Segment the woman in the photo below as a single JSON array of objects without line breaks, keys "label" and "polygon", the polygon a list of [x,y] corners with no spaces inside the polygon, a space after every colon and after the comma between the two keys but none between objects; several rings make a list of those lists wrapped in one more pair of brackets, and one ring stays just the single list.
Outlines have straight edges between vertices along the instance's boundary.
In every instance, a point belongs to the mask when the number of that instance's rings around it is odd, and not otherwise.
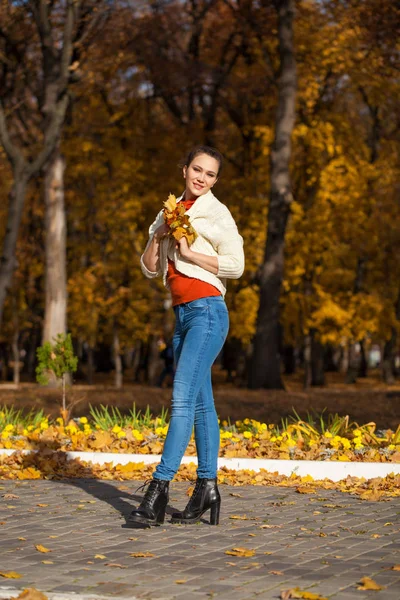
[{"label": "woman", "polygon": [[139,507],[131,513],[129,520],[150,525],[163,524],[168,498],[169,484],[179,467],[194,426],[196,447],[198,456],[197,482],[190,501],[183,511],[172,515],[172,523],[194,523],[210,508],[210,524],[218,524],[221,501],[217,485],[217,463],[220,437],[212,390],[211,368],[225,341],[229,326],[228,312],[223,298],[226,290],[226,279],[241,277],[244,267],[243,240],[227,207],[218,201],[211,190],[217,181],[222,167],[222,155],[216,150],[207,146],[197,146],[189,154],[183,168],[183,176],[186,181],[185,193],[177,200],[183,202],[191,223],[198,236],[190,248],[185,237],[178,241],[168,235],[169,227],[165,224],[162,209],[149,229],[149,240],[141,259],[142,270],[149,279],[162,274],[164,283],[171,293],[176,320],[173,342],[176,369],[173,386],[171,418],[161,460],[155,471],[151,482]]}]

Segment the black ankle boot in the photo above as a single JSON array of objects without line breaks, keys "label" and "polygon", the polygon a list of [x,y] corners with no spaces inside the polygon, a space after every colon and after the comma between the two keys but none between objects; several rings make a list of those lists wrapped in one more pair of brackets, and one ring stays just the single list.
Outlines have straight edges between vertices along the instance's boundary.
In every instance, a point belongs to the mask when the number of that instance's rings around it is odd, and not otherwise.
[{"label": "black ankle boot", "polygon": [[145,494],[138,508],[132,511],[128,518],[128,524],[132,522],[149,525],[157,525],[164,524],[165,512],[169,497],[169,481],[153,479],[151,481],[147,481],[142,487],[149,485]]},{"label": "black ankle boot", "polygon": [[196,523],[204,513],[210,509],[210,525],[219,525],[219,518],[221,499],[218,489],[216,479],[197,479],[196,485],[192,495],[186,507],[183,512],[172,513],[171,523]]}]

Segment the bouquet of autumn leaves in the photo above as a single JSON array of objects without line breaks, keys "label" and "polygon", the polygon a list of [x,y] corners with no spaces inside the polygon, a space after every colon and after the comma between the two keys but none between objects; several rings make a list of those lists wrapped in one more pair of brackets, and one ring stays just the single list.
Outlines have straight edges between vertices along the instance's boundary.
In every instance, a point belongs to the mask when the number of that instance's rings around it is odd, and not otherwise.
[{"label": "bouquet of autumn leaves", "polygon": [[176,197],[172,194],[170,194],[167,201],[164,204],[164,220],[170,229],[169,234],[178,241],[184,237],[186,238],[189,246],[194,242],[197,237],[197,233],[191,224],[183,203],[177,203]]}]

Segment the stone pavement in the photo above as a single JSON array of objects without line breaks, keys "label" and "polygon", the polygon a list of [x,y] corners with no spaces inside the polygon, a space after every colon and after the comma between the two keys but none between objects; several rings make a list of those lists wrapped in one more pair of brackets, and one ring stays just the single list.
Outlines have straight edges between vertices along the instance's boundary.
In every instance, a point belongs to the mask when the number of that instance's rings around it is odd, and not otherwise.
[{"label": "stone pavement", "polygon": [[[61,481],[0,481],[0,572],[16,571],[23,576],[19,579],[0,578],[0,598],[14,596],[25,587],[36,587],[52,598],[82,598],[89,594],[93,598],[197,599],[210,598],[243,600],[253,598],[272,599],[279,598],[281,591],[296,587],[339,600],[361,600],[374,597],[384,600],[400,600],[400,571],[390,568],[400,564],[400,498],[376,503],[364,501],[341,492],[322,490],[314,494],[299,494],[294,488],[249,486],[241,487],[220,486],[222,497],[222,520],[220,526],[213,527],[204,522],[194,525],[173,525],[166,522],[164,526],[150,529],[126,528],[124,518],[141,497],[135,493],[139,482],[114,482],[76,479]],[[174,483],[171,487],[169,513],[186,505],[188,483]],[[367,575],[386,588],[378,592],[357,590],[357,582]],[[242,547],[256,551],[253,557],[229,556],[225,552],[235,547]],[[34,547],[39,543],[52,551],[42,554]],[[129,555],[142,552],[155,555],[141,558]]]}]

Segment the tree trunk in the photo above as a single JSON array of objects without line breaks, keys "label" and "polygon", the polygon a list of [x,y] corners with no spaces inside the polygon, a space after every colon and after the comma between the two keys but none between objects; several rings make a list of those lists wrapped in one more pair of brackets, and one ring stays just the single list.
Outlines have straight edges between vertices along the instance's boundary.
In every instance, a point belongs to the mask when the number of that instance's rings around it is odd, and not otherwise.
[{"label": "tree trunk", "polygon": [[296,348],[292,345],[286,345],[283,349],[284,374],[291,375],[295,373],[296,369]]},{"label": "tree trunk", "polygon": [[310,387],[312,382],[311,355],[312,357],[312,341],[311,334],[305,335],[304,342],[303,356],[304,358],[304,388],[306,389]]},{"label": "tree trunk", "polygon": [[31,332],[28,339],[28,346],[27,355],[25,363],[25,371],[30,381],[35,378],[35,369],[37,357],[36,356],[36,350],[39,343],[41,332],[39,327],[35,326]]},{"label": "tree trunk", "polygon": [[321,342],[315,339],[315,333],[312,334],[311,351],[311,386],[325,386],[325,370],[324,351],[324,347]]},{"label": "tree trunk", "polygon": [[43,336],[43,342],[52,342],[58,334],[65,334],[67,330],[66,314],[67,304],[66,250],[66,221],[64,201],[64,180],[65,162],[57,149],[47,169],[45,180],[46,232],[46,263],[45,310]]},{"label": "tree trunk", "polygon": [[18,170],[15,171],[15,182],[9,194],[8,212],[6,228],[0,262],[0,328],[2,323],[4,305],[8,290],[11,284],[14,271],[16,267],[16,259],[15,254],[18,236],[25,198],[27,182],[27,178]]},{"label": "tree trunk", "polygon": [[147,377],[149,384],[153,386],[156,385],[160,369],[159,369],[161,360],[160,362],[158,343],[158,340],[156,336],[151,336],[149,343],[149,354],[147,366]]},{"label": "tree trunk", "polygon": [[93,385],[94,364],[94,352],[92,346],[89,345],[87,349],[87,381],[89,385]]},{"label": "tree trunk", "polygon": [[360,369],[360,350],[359,343],[352,343],[349,345],[348,356],[349,356],[348,363],[348,367],[346,377],[346,383],[350,384],[354,384],[357,380],[357,376]]},{"label": "tree trunk", "polygon": [[394,355],[394,351],[396,346],[396,342],[397,332],[394,330],[391,338],[385,342],[383,350],[382,368],[382,377],[385,383],[391,385],[395,384],[395,374]]},{"label": "tree trunk", "polygon": [[116,325],[114,325],[113,334],[113,355],[115,367],[115,387],[119,389],[122,388],[123,381],[122,362],[120,351],[120,345],[119,340],[118,329]]},{"label": "tree trunk", "polygon": [[[396,372],[395,355],[397,348],[398,334],[397,329],[393,326],[390,339],[385,342],[383,351],[382,368],[382,376],[385,383],[390,384],[395,383]],[[395,307],[395,313],[397,321],[400,321],[400,293],[399,291]]]},{"label": "tree trunk", "polygon": [[297,85],[296,66],[293,41],[294,0],[274,1],[278,16],[278,27],[280,66],[278,85],[278,101],[275,128],[275,136],[271,152],[271,185],[267,236],[264,261],[260,271],[260,305],[258,313],[253,356],[249,379],[249,387],[253,389],[261,388],[280,389],[284,388],[281,376],[279,309],[279,304],[284,268],[284,247],[286,228],[292,197],[289,168],[291,153],[291,136],[295,120],[295,105]]},{"label": "tree trunk", "polygon": [[368,375],[368,363],[367,356],[365,348],[365,341],[361,339],[360,344],[360,365],[358,375],[358,377],[362,378],[366,378]]},{"label": "tree trunk", "polygon": [[18,386],[20,382],[20,365],[19,346],[18,341],[19,343],[19,329],[18,326],[15,330],[12,340],[13,364],[14,362],[13,371],[13,380],[14,384]]}]

